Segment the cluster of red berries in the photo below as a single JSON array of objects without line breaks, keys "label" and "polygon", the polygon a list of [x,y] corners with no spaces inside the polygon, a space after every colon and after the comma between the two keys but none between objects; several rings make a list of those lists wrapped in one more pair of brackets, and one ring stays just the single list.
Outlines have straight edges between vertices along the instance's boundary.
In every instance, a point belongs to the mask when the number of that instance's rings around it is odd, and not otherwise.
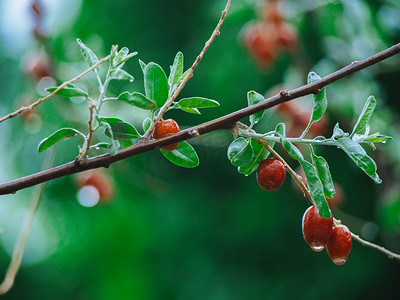
[{"label": "cluster of red berries", "polygon": [[333,217],[329,218],[324,218],[319,215],[315,206],[311,206],[304,213],[302,221],[302,226],[303,236],[306,242],[310,245],[311,249],[317,252],[321,251],[326,247],[328,254],[334,263],[338,265],[343,265],[346,261],[352,246],[352,236],[350,231],[347,226],[341,224],[334,226]]},{"label": "cluster of red berries", "polygon": [[243,41],[245,46],[256,61],[260,67],[268,67],[275,59],[278,54],[283,51],[289,51],[295,48],[297,44],[297,31],[293,26],[285,21],[279,9],[279,0],[271,0],[264,6],[262,19],[248,23],[243,30]]},{"label": "cluster of red berries", "polygon": [[[302,230],[305,241],[310,245],[311,249],[317,252],[321,251],[326,247],[328,253],[333,262],[338,265],[343,265],[346,261],[352,246],[352,238],[350,230],[344,225],[334,225],[333,217],[328,218],[320,217],[315,206],[310,206],[303,215],[302,224]],[[280,160],[273,158],[267,158],[260,163],[257,169],[257,179],[258,183],[262,189],[270,191],[278,189],[283,183],[285,179],[286,173],[285,167]]]}]

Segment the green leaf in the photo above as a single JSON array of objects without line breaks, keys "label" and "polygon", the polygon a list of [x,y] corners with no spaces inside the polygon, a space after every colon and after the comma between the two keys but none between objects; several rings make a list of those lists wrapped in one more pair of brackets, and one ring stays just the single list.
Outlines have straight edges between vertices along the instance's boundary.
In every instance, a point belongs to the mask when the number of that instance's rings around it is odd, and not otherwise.
[{"label": "green leaf", "polygon": [[127,92],[123,92],[118,96],[117,100],[125,102],[129,104],[143,109],[152,110],[156,109],[156,106],[154,102],[142,94],[138,92],[131,93]]},{"label": "green leaf", "polygon": [[[196,108],[187,108],[179,107],[181,110],[186,112],[199,115],[201,114],[199,110]],[[177,106],[176,108],[178,108]]]},{"label": "green leaf", "polygon": [[[247,94],[248,107],[249,106],[251,106],[261,102],[265,100],[265,98],[260,94],[254,91],[249,91]],[[250,127],[252,127],[261,120],[265,112],[264,110],[252,115],[249,117],[250,121]]]},{"label": "green leaf", "polygon": [[297,160],[300,161],[305,159],[299,149],[286,139],[285,130],[285,124],[283,123],[279,123],[276,127],[275,131],[279,134],[281,139],[282,145],[284,148],[292,158]]},{"label": "green leaf", "polygon": [[323,189],[325,197],[329,198],[333,198],[335,195],[335,190],[332,178],[327,161],[321,156],[316,155],[311,146],[311,154],[312,160],[317,172],[317,174],[323,185]]},{"label": "green leaf", "polygon": [[139,60],[139,64],[142,70],[143,74],[145,73],[146,65],[143,61],[139,59],[138,62]]},{"label": "green leaf", "polygon": [[341,138],[336,141],[338,147],[339,147],[355,162],[358,167],[362,170],[376,183],[380,184],[382,181],[376,172],[377,168],[376,164],[372,158],[368,156],[363,148],[356,142],[351,139],[347,138]]},{"label": "green leaf", "polygon": [[[91,67],[99,62],[99,61],[97,57],[90,48],[89,48],[79,39],[77,39],[77,43],[84,58],[90,67]],[[99,67],[98,66],[93,70],[96,75],[98,75],[99,71]]]},{"label": "green leaf", "polygon": [[[88,94],[75,85],[73,84],[68,84],[57,92],[56,94],[60,96],[69,98],[74,97],[83,97],[88,98]],[[59,87],[50,87],[52,88],[48,88],[45,90],[51,93],[57,89]]]},{"label": "green leaf", "polygon": [[177,82],[176,85],[179,86],[190,71],[192,69],[187,69],[181,76]]},{"label": "green leaf", "polygon": [[[250,160],[246,165],[238,167],[238,172],[247,176],[254,172],[262,161],[267,158],[270,153],[260,144],[255,140],[256,139],[251,138],[250,141],[251,146],[253,150],[253,154]],[[270,143],[270,146],[273,147],[273,143]]]},{"label": "green leaf", "polygon": [[146,65],[144,76],[144,80],[146,96],[148,99],[153,100],[156,104],[158,109],[164,105],[168,98],[169,89],[166,75],[162,68],[157,64],[152,62]]},{"label": "green leaf", "polygon": [[359,132],[363,130],[368,123],[371,116],[376,106],[376,99],[372,96],[370,96],[366,101],[361,112],[357,121],[350,136],[353,136],[354,134]]},{"label": "green leaf", "polygon": [[[105,134],[109,137],[115,140],[119,140],[124,141],[135,139],[141,137],[134,126],[126,122],[125,122],[118,118],[110,118],[100,117],[100,124],[104,126],[105,127],[106,127]],[[108,123],[109,127],[103,125],[102,121],[103,122]],[[111,133],[110,131],[111,128]]]},{"label": "green leaf", "polygon": [[199,97],[193,97],[189,98],[184,98],[180,100],[177,104],[179,108],[205,108],[216,107],[220,104],[216,101],[211,99]]},{"label": "green leaf", "polygon": [[40,153],[52,146],[56,143],[64,139],[67,139],[74,136],[78,135],[84,136],[83,133],[79,132],[78,130],[71,128],[61,128],[46,138],[41,141],[38,146],[38,152]]},{"label": "green leaf", "polygon": [[173,65],[170,68],[170,74],[168,78],[168,83],[170,87],[177,83],[181,76],[183,72],[183,58],[184,60],[183,54],[182,52],[178,52],[175,57]]},{"label": "green leaf", "polygon": [[175,150],[171,151],[160,149],[162,153],[168,160],[177,165],[183,167],[192,168],[198,166],[199,162],[199,159],[196,152],[192,146],[186,142],[180,142]]},{"label": "green leaf", "polygon": [[111,70],[109,75],[111,80],[127,80],[131,82],[133,82],[134,78],[132,75],[125,71],[121,69],[114,69],[112,70]]},{"label": "green leaf", "polygon": [[329,208],[328,204],[324,195],[323,185],[321,181],[318,176],[316,168],[310,163],[304,160],[303,159],[300,163],[305,174],[306,179],[308,187],[310,192],[311,198],[320,216],[326,218],[331,218],[331,212]]},{"label": "green leaf", "polygon": [[144,131],[144,132],[148,132],[147,131],[150,127],[152,122],[150,118],[148,117],[144,119],[142,123],[142,127]]},{"label": "green leaf", "polygon": [[[311,123],[315,122],[321,119],[327,108],[326,88],[323,88],[320,93],[316,94],[318,95],[313,95],[314,102],[312,116],[310,122]],[[321,79],[321,77],[314,72],[310,72],[308,75],[307,83],[309,84]]]},{"label": "green leaf", "polygon": [[242,137],[238,138],[232,142],[228,148],[227,154],[228,158],[234,166],[240,167],[245,165],[249,162],[253,155],[253,150],[252,148],[249,140]]},{"label": "green leaf", "polygon": [[123,67],[124,63],[134,56],[138,54],[139,53],[135,52],[129,53],[129,49],[127,47],[123,47],[122,49],[115,54],[116,55],[112,57],[112,63],[111,61],[112,66],[114,69],[119,68],[119,69]]},{"label": "green leaf", "polygon": [[100,148],[104,149],[108,149],[112,146],[108,143],[104,142],[101,142],[94,145],[91,145],[90,148],[98,149]]},{"label": "green leaf", "polygon": [[392,140],[392,137],[388,136],[382,135],[378,132],[373,134],[362,138],[363,141],[371,143],[381,142],[384,143],[387,141]]}]

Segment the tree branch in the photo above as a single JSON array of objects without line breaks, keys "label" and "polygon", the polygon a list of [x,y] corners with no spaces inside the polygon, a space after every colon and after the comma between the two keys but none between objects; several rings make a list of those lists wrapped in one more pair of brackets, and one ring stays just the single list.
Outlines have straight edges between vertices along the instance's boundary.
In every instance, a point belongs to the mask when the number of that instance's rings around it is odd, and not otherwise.
[{"label": "tree branch", "polygon": [[247,107],[229,114],[199,125],[181,131],[177,133],[161,139],[148,141],[143,140],[129,147],[119,150],[117,154],[113,156],[109,154],[102,155],[88,159],[85,165],[81,165],[76,160],[57,167],[5,183],[0,185],[0,195],[14,193],[19,190],[39,184],[48,181],[86,170],[101,167],[108,167],[113,163],[142,153],[147,152],[175,143],[190,139],[197,136],[221,129],[230,129],[234,127],[235,123],[244,118],[263,110],[268,109],[284,102],[310,94],[317,94],[322,88],[331,83],[375,64],[399,53],[400,51],[400,43],[391,47],[362,61],[354,62],[347,66],[319,80],[290,91],[285,90],[253,106]]}]

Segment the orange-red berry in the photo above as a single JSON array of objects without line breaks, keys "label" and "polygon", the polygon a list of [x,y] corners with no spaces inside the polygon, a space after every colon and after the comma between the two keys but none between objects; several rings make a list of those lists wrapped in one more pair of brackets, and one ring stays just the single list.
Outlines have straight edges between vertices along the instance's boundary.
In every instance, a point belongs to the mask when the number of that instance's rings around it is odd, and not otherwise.
[{"label": "orange-red berry", "polygon": [[260,163],[257,169],[257,180],[261,188],[268,191],[273,191],[279,188],[283,183],[285,179],[286,173],[285,167],[282,162],[277,159],[273,158],[267,158]]},{"label": "orange-red berry", "polygon": [[[157,123],[153,132],[153,135],[154,139],[159,139],[170,135],[176,133],[180,131],[178,124],[172,119],[168,119]],[[163,150],[172,151],[176,149],[179,143],[174,143],[176,144],[169,145],[162,148]]]},{"label": "orange-red berry", "polygon": [[310,246],[313,251],[319,252],[323,250],[329,239],[331,235],[333,227],[333,217],[326,218],[319,216],[318,212],[315,206],[313,205],[306,210],[303,216],[302,221],[302,226],[303,236],[305,240]]},{"label": "orange-red berry", "polygon": [[350,231],[347,226],[343,225],[336,225],[333,229],[330,237],[326,245],[327,252],[332,260],[336,265],[341,265],[345,263],[350,252],[352,245],[352,236]]}]

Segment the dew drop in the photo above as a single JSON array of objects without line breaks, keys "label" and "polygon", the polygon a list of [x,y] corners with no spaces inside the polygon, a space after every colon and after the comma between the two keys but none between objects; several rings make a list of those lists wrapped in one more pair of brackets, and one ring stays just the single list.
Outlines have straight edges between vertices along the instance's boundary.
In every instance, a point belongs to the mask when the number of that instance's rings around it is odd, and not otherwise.
[{"label": "dew drop", "polygon": [[346,262],[347,258],[348,257],[339,257],[332,260],[336,265],[342,265]]},{"label": "dew drop", "polygon": [[316,252],[319,252],[323,250],[324,249],[324,245],[323,245],[318,242],[312,242],[310,245],[311,249]]},{"label": "dew drop", "polygon": [[131,79],[130,78],[129,82],[133,82],[135,80]]},{"label": "dew drop", "polygon": [[96,150],[99,150],[101,148],[99,147],[95,147]]},{"label": "dew drop", "polygon": [[385,144],[386,142],[387,141],[382,141],[382,144]]}]

